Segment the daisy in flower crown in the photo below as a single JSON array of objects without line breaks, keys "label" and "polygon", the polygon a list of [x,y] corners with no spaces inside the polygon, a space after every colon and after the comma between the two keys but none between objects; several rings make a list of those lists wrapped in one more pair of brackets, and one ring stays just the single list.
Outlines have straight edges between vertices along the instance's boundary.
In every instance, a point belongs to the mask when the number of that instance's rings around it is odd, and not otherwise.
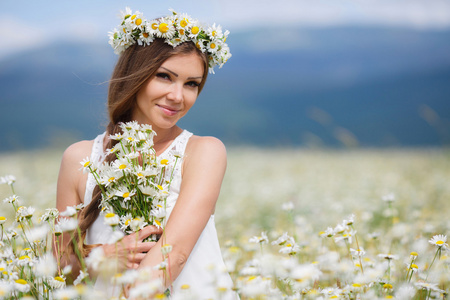
[{"label": "daisy in flower crown", "polygon": [[[104,132],[92,140],[77,142],[66,149],[62,159],[57,188],[57,208],[64,212],[68,206],[85,205],[79,216],[79,233],[74,236],[64,233],[61,242],[67,253],[61,257],[61,265],[71,265],[73,277],[80,275],[95,281],[95,287],[109,297],[123,297],[124,290],[133,298],[146,297],[163,292],[173,295],[184,293],[195,299],[237,299],[231,278],[226,270],[222,257],[214,221],[214,213],[226,167],[226,148],[218,138],[207,136],[198,136],[178,126],[178,121],[188,113],[204,86],[208,75],[217,66],[221,68],[231,56],[226,40],[229,33],[218,25],[206,26],[186,14],[179,14],[172,10],[169,16],[156,19],[145,19],[143,13],[127,8],[122,15],[120,23],[109,35],[112,48],[119,56],[109,84],[107,106],[109,121]],[[164,200],[158,203],[159,209],[142,209],[141,213],[153,215],[159,219],[164,219],[164,224],[147,225],[125,215],[121,220],[115,217],[115,212],[108,210],[102,211],[101,204],[105,189],[117,188],[117,192],[109,194],[125,206],[132,201],[135,195],[156,193],[147,187],[132,191],[131,186],[151,183],[155,176],[164,183],[157,188],[164,191]],[[115,163],[122,139],[132,139],[140,140],[127,149],[132,152],[124,158],[129,163]],[[129,276],[115,276],[110,268],[105,271],[99,267],[105,258],[114,258],[119,264],[117,271],[128,272]],[[91,172],[80,172],[80,162],[82,168],[101,169],[107,164],[113,167],[108,173],[105,180],[95,178]],[[115,179],[126,175],[132,167],[139,169],[139,179],[133,182],[124,180],[123,186],[117,186]],[[116,231],[124,225],[137,223],[135,232],[126,235]],[[146,238],[155,234],[162,237],[155,242],[148,242]],[[129,278],[140,278],[126,290],[125,285],[130,286]],[[104,274],[95,278],[91,273]],[[142,164],[153,160],[154,164]],[[119,166],[116,173],[113,166]],[[143,130],[147,135],[139,135]],[[84,257],[87,264],[82,263]]]},{"label": "daisy in flower crown", "polygon": [[231,56],[230,50],[226,42],[229,33],[228,29],[223,33],[221,26],[213,24],[213,26],[205,27],[199,21],[192,18],[186,14],[179,14],[170,8],[172,15],[154,20],[145,20],[141,12],[137,11],[133,13],[129,7],[122,14],[123,22],[114,31],[109,33],[110,39],[109,43],[113,47],[115,54],[120,54],[129,47],[137,43],[139,45],[149,45],[157,38],[162,38],[165,42],[174,47],[186,41],[192,41],[203,53],[207,53],[209,70],[212,74],[215,66],[221,67]]}]

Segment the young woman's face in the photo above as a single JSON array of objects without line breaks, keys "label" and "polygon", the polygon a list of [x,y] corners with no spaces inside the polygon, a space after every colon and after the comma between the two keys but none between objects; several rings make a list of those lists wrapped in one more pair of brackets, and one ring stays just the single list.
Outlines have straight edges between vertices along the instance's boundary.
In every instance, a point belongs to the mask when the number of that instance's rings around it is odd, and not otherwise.
[{"label": "young woman's face", "polygon": [[139,122],[152,125],[156,132],[160,129],[168,129],[176,125],[179,119],[185,115],[193,105],[197,99],[199,86],[202,81],[204,70],[202,59],[195,53],[190,54],[176,55],[166,60],[159,68],[155,74],[144,85],[137,94],[136,103],[133,113],[133,119]]}]

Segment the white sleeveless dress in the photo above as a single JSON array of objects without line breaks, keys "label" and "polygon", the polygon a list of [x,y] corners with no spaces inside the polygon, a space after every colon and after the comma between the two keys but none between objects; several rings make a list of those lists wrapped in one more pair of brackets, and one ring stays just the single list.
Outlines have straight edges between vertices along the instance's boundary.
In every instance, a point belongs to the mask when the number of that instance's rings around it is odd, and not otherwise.
[{"label": "white sleeveless dress", "polygon": [[[226,271],[219,245],[214,219],[214,215],[212,215],[209,220],[193,249],[183,269],[177,278],[173,283],[171,294],[173,299],[183,299],[189,294],[194,299],[239,299],[236,293],[230,291],[233,286],[232,280]],[[86,244],[106,244],[111,239],[112,233],[111,227],[103,223],[103,217],[99,216],[87,231],[86,240]],[[158,158],[166,158],[173,167],[175,160],[169,152],[174,150],[184,154],[187,143],[192,134],[185,129]],[[168,219],[177,200],[180,191],[181,181],[181,163],[177,163],[174,170],[174,174],[167,202]],[[101,162],[104,158],[103,143],[105,132],[94,139],[91,157],[91,161],[96,162]],[[96,185],[95,178],[89,173],[86,186],[84,202],[87,206],[92,200],[92,192]],[[109,284],[100,280],[97,280],[95,287],[103,291],[108,289]],[[182,289],[182,285],[189,285],[189,289]],[[224,287],[228,292],[223,293]],[[220,292],[218,288],[222,288]]]}]

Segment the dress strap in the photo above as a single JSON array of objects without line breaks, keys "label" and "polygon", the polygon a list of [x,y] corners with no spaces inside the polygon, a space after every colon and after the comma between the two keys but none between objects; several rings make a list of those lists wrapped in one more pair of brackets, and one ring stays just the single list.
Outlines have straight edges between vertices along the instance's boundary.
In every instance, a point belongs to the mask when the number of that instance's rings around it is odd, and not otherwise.
[{"label": "dress strap", "polygon": [[[103,150],[103,142],[106,132],[104,132],[104,133],[97,136],[94,140],[91,153],[90,160],[95,163],[100,163],[104,158],[105,154]],[[92,174],[88,172],[88,177],[87,179],[84,200],[84,204],[87,205],[92,201],[92,194],[94,189],[96,185],[96,182]]]}]

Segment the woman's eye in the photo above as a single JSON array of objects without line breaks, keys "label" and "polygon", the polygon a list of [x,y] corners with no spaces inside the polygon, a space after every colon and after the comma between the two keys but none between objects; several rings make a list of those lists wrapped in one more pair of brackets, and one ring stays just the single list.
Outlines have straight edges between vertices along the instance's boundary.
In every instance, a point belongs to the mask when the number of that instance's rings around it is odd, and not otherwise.
[{"label": "woman's eye", "polygon": [[158,73],[157,72],[156,77],[164,79],[170,79],[170,76],[166,73]]},{"label": "woman's eye", "polygon": [[185,84],[191,87],[199,87],[200,83],[199,83],[195,81],[192,81],[188,82]]}]

